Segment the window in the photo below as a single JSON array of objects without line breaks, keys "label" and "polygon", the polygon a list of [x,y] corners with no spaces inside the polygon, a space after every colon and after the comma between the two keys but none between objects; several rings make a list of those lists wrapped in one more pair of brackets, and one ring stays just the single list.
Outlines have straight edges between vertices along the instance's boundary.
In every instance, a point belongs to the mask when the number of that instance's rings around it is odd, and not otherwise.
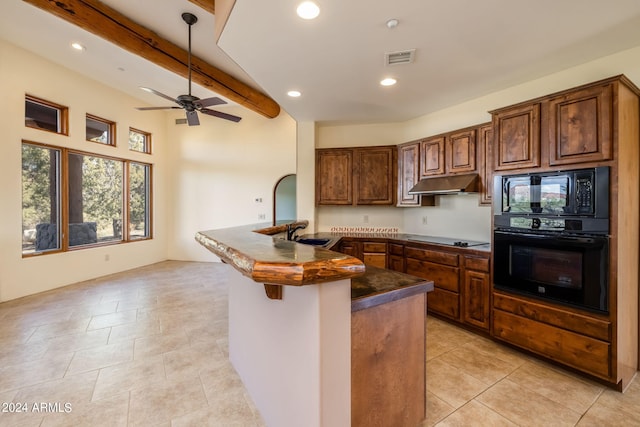
[{"label": "window", "polygon": [[89,141],[96,142],[108,145],[115,146],[115,123],[89,114],[86,114],[86,140]]},{"label": "window", "polygon": [[61,249],[60,226],[61,222],[60,183],[60,165],[61,153],[59,149],[25,143],[22,147],[22,248],[23,254]]},{"label": "window", "polygon": [[149,154],[151,153],[151,134],[147,132],[141,131],[130,127],[129,134],[129,149],[133,151],[143,152]]},{"label": "window", "polygon": [[68,135],[68,108],[57,104],[28,95],[25,95],[25,126],[37,129],[49,131],[61,134]]},{"label": "window", "polygon": [[[73,249],[104,244],[126,242],[151,238],[151,165],[143,163],[75,151],[64,148],[23,141],[22,147],[23,227],[23,256]],[[66,230],[66,234],[59,231]]]},{"label": "window", "polygon": [[151,165],[131,162],[129,164],[129,177],[128,181],[129,189],[129,204],[128,208],[129,216],[129,235],[131,239],[147,238],[151,235],[150,228],[150,194],[151,188],[150,183]]},{"label": "window", "polygon": [[116,241],[122,241],[123,199],[123,161],[96,156],[74,153],[68,153],[68,193],[69,247]]}]

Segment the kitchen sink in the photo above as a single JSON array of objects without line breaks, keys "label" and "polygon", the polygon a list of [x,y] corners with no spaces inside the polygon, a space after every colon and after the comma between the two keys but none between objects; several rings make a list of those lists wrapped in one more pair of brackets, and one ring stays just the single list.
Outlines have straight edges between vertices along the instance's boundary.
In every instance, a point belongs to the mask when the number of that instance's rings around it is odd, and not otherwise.
[{"label": "kitchen sink", "polygon": [[327,244],[332,239],[326,238],[301,238],[296,240],[297,243],[316,246],[323,246]]}]

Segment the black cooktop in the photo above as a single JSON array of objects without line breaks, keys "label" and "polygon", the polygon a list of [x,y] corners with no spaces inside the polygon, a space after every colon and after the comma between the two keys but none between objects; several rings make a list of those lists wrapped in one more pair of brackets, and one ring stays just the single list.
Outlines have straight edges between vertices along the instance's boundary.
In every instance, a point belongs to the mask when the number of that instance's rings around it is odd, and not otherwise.
[{"label": "black cooktop", "polygon": [[421,242],[438,244],[452,246],[467,247],[483,245],[488,244],[488,242],[475,241],[457,238],[451,238],[435,236],[412,236],[407,238],[407,240],[412,241],[416,241]]}]

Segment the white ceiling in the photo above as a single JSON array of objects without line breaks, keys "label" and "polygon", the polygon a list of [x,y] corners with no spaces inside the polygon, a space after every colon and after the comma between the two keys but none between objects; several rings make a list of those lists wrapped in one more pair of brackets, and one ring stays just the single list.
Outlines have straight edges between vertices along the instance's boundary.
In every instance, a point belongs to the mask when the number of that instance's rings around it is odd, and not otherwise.
[{"label": "white ceiling", "polygon": [[[303,21],[296,16],[295,9],[300,0],[238,0],[217,48],[213,36],[214,16],[185,0],[102,0],[107,4],[181,47],[187,48],[187,27],[179,15],[186,11],[196,14],[200,20],[194,25],[192,42],[194,54],[272,97],[296,120],[346,123],[403,121],[580,64],[616,52],[640,45],[640,1],[636,0],[439,0],[317,0],[322,12],[315,21]],[[0,37],[81,72],[152,105],[167,105],[164,100],[139,90],[138,86],[148,86],[174,97],[187,92],[186,80],[19,0],[4,0],[0,23]],[[415,62],[407,65],[384,66],[384,53],[416,48]],[[398,83],[392,87],[382,87],[377,83],[385,76],[397,77]],[[68,48],[71,41],[79,41],[88,48],[80,54]],[[216,95],[195,85],[193,93],[202,98]],[[292,89],[301,90],[303,96],[292,100],[285,93]],[[392,30],[384,24],[390,18],[399,19],[399,25]]]}]

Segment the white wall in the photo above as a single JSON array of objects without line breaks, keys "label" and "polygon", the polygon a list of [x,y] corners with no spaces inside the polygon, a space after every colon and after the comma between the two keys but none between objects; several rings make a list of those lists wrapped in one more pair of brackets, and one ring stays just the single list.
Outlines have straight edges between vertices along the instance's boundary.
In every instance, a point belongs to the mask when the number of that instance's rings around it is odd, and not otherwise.
[{"label": "white wall", "polygon": [[[491,115],[487,112],[492,110],[620,74],[624,74],[640,86],[640,47],[624,51],[532,81],[494,93],[401,123],[366,125],[318,125],[317,148],[396,144],[491,121]],[[398,226],[402,232],[465,238],[488,241],[491,236],[490,225],[491,221],[490,206],[480,206],[476,195],[461,196],[441,196],[436,207],[387,208],[371,207],[352,208],[346,207],[318,208],[318,230],[327,231],[333,226],[381,227]],[[368,213],[369,223],[365,224],[363,219]],[[425,215],[427,223],[423,225]]]},{"label": "white wall", "polygon": [[[195,232],[260,222],[272,223],[273,187],[284,174],[296,173],[296,126],[294,120],[283,111],[276,119],[268,119],[243,107],[225,107],[223,111],[243,117],[241,121],[236,123],[207,116],[200,115],[200,126],[175,125],[175,118],[184,118],[184,112],[173,113],[167,127],[168,153],[170,164],[168,191],[170,204],[169,249],[169,259],[180,260],[213,261],[217,259],[194,240]],[[261,198],[262,202],[256,202],[255,198]],[[264,214],[264,221],[258,218]]]},{"label": "white wall", "polygon": [[[140,101],[103,85],[6,42],[0,40],[0,91],[2,98],[0,105],[0,243],[0,302],[92,278],[164,260],[167,256],[166,221],[166,191],[165,118],[163,113],[135,111],[134,107],[140,105]],[[22,139],[151,163],[154,169],[154,236],[152,240],[25,258],[21,256],[21,143]],[[69,137],[25,127],[24,105],[26,93],[69,107]],[[85,113],[90,113],[116,122],[117,148],[85,141]],[[128,148],[128,130],[130,126],[152,133],[153,155],[130,152]]]}]

